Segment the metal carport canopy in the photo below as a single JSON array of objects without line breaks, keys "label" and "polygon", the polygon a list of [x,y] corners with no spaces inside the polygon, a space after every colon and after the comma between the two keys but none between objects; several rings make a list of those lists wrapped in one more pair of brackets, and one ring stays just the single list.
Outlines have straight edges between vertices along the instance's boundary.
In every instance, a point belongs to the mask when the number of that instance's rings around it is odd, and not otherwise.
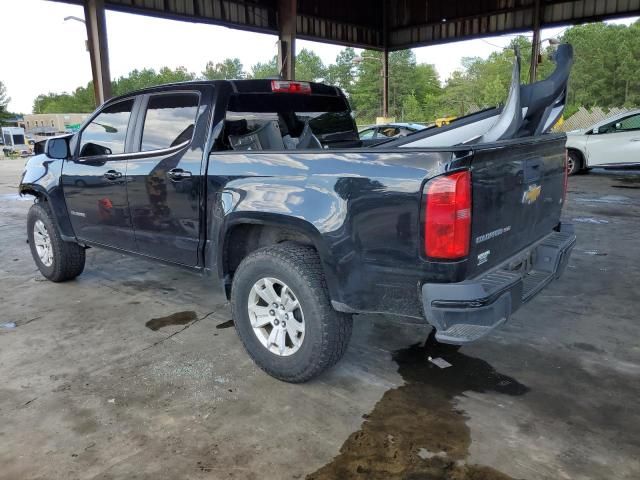
[{"label": "metal carport canopy", "polygon": [[52,0],[59,2],[77,4],[84,6],[96,101],[98,105],[111,96],[111,89],[105,9],[170,19],[218,25],[238,29],[279,35],[278,66],[281,77],[295,80],[295,38],[378,50],[382,50],[383,106],[383,118],[388,116],[389,51],[510,33],[533,31],[530,80],[535,82],[540,41],[540,29],[552,26],[595,21],[640,14],[640,0],[381,0]]},{"label": "metal carport canopy", "polygon": [[[381,50],[385,49],[385,26],[387,31],[386,47],[390,51],[487,36],[530,31],[535,29],[536,5],[540,7],[540,28],[595,21],[640,14],[640,0],[410,0],[297,0],[296,37],[308,40]],[[106,9],[192,22],[205,23],[252,31],[279,34],[279,0],[103,0]],[[54,0],[83,5],[84,0]]]}]

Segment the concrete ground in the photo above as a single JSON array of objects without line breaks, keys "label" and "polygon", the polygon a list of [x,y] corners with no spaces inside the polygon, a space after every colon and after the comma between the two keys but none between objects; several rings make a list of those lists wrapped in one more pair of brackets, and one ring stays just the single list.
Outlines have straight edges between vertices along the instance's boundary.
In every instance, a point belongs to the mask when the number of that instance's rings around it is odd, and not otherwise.
[{"label": "concrete ground", "polygon": [[[230,310],[203,280],[186,272],[95,249],[88,250],[86,270],[77,280],[63,284],[48,283],[38,274],[26,243],[25,218],[31,202],[15,195],[23,160],[0,160],[0,324],[15,322],[15,328],[0,325],[0,479],[303,479],[393,478],[434,479],[640,479],[640,321],[637,311],[640,301],[640,175],[632,172],[596,172],[571,178],[566,219],[574,221],[579,238],[566,274],[516,314],[501,332],[454,353],[424,344],[430,329],[385,317],[357,317],[350,348],[340,365],[309,384],[289,385],[270,378],[251,363],[229,323]],[[426,358],[441,356],[453,366],[440,370]]]}]

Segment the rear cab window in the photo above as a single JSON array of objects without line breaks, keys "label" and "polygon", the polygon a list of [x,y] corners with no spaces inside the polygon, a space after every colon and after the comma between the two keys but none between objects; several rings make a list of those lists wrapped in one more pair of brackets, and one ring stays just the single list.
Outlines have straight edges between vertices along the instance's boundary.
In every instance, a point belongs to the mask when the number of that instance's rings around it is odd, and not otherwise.
[{"label": "rear cab window", "polygon": [[192,140],[199,103],[199,94],[195,92],[176,92],[159,94],[150,96],[144,118],[140,151],[149,151],[167,149],[184,144]]},{"label": "rear cab window", "polygon": [[260,81],[255,83],[246,80],[242,85],[243,90],[232,94],[227,107],[224,128],[216,143],[216,150],[294,150],[359,147],[360,141],[354,120],[347,101],[335,88],[311,83],[312,93],[293,93],[273,92],[265,87],[269,82]]}]

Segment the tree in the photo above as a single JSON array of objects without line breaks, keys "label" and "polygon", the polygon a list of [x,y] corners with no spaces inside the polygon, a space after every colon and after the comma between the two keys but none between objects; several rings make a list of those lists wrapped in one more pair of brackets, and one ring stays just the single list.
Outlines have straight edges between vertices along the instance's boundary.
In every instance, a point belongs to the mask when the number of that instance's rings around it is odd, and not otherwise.
[{"label": "tree", "polygon": [[305,48],[304,48],[296,55],[295,75],[297,79],[304,81],[322,81],[326,75],[326,69],[320,57],[315,53]]},{"label": "tree", "polygon": [[415,93],[411,91],[411,93],[403,98],[402,105],[401,120],[407,122],[418,122],[423,120],[423,112],[419,102],[416,97]]},{"label": "tree", "polygon": [[344,49],[337,55],[335,63],[330,65],[326,68],[325,81],[329,84],[338,86],[350,96],[351,93],[356,80],[356,76],[354,60],[356,56],[355,49],[348,47]]},{"label": "tree", "polygon": [[11,100],[7,93],[4,83],[0,80],[0,122],[4,121],[11,116],[8,111],[8,105]]},{"label": "tree", "polygon": [[256,64],[251,67],[251,71],[249,77],[254,79],[277,78],[279,75],[277,63],[277,56],[274,56],[272,59],[266,62],[260,62]]},{"label": "tree", "polygon": [[167,83],[176,83],[195,79],[195,74],[189,71],[184,67],[177,67],[175,70],[168,67],[163,67],[157,72],[153,69],[147,68],[140,70],[133,70],[128,75],[120,77],[112,82],[112,90],[114,95],[122,95],[140,89]]},{"label": "tree", "polygon": [[215,64],[211,61],[207,62],[205,69],[202,73],[202,77],[206,79],[213,80],[236,79],[241,79],[245,77],[245,75],[241,61],[237,58],[227,58],[219,63]]}]

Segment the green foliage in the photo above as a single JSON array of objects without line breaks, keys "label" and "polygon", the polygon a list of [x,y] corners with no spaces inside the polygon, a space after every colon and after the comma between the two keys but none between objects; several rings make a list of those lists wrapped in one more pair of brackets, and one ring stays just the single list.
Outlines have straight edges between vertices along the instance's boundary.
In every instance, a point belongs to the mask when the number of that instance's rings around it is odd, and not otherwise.
[{"label": "green foliage", "polygon": [[241,61],[237,58],[226,58],[223,62],[215,64],[210,61],[207,63],[205,69],[202,73],[202,78],[210,80],[240,79],[245,77]]},{"label": "green foliage", "polygon": [[0,124],[12,115],[8,111],[8,104],[11,99],[8,95],[4,83],[0,80]]},{"label": "green foliage", "polygon": [[162,84],[180,82],[192,80],[196,78],[195,74],[187,71],[185,67],[179,67],[174,70],[167,67],[163,67],[157,72],[153,69],[134,70],[126,76],[121,76],[112,83],[112,91],[114,96],[121,95],[144,88]]},{"label": "green foliage", "polygon": [[336,62],[326,67],[325,80],[327,84],[335,85],[348,92],[351,91],[356,81],[356,69],[354,61],[355,57],[357,56],[354,49],[350,47],[341,50],[336,58]]},{"label": "green foliage", "polygon": [[297,79],[309,81],[323,81],[326,75],[326,69],[320,57],[315,53],[305,48],[296,55],[295,75]]},{"label": "green foliage", "polygon": [[640,36],[640,22],[636,22],[628,27],[621,25],[609,25],[600,23],[577,26],[567,30],[563,36],[563,41],[573,44],[575,61],[572,71],[569,87],[569,103],[576,105],[590,107],[597,105],[602,107],[627,106],[636,106],[640,104]]},{"label": "green foliage", "polygon": [[277,56],[274,56],[272,59],[266,62],[260,62],[252,66],[250,71],[249,78],[258,79],[273,78],[277,78],[279,74],[278,70],[277,61]]},{"label": "green foliage", "polygon": [[63,93],[59,94],[55,93],[41,94],[34,100],[33,109],[33,113],[89,113],[95,109],[95,105],[93,89],[93,82],[89,82],[86,87],[78,87],[73,93]]}]

